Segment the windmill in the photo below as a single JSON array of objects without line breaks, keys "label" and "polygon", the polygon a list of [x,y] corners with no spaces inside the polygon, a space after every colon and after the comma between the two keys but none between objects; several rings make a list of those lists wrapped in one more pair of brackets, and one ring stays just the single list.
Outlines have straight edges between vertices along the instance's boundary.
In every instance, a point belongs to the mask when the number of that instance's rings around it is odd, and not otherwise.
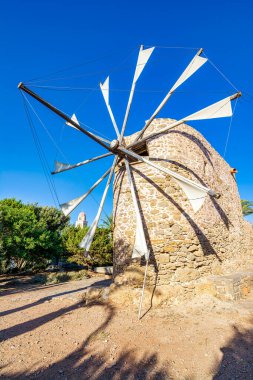
[{"label": "windmill", "polygon": [[149,127],[177,88],[179,87],[187,80],[207,62],[207,58],[202,56],[203,49],[200,49],[187,66],[181,75],[166,95],[157,108],[131,143],[126,145],[124,137],[136,85],[140,77],[155,48],[145,48],[141,46],[139,52],[123,123],[120,129],[119,128],[110,105],[109,92],[109,76],[104,82],[99,85],[113,126],[116,134],[115,139],[110,141],[97,135],[83,127],[79,122],[75,114],[71,118],[67,115],[42,98],[21,82],[18,86],[19,89],[28,94],[65,120],[67,125],[78,130],[103,147],[107,152],[101,155],[80,162],[72,165],[63,163],[56,161],[53,174],[59,173],[79,167],[104,158],[110,156],[114,158],[111,166],[92,186],[86,193],[61,205],[62,212],[67,216],[107,177],[107,181],[102,196],[97,213],[86,235],[79,246],[84,249],[85,254],[88,254],[97,227],[99,222],[104,205],[113,177],[116,166],[120,163],[124,164],[135,212],[135,240],[132,253],[132,258],[145,257],[146,263],[142,292],[140,300],[139,315],[140,316],[150,254],[145,233],[140,207],[138,201],[131,164],[133,160],[144,163],[149,166],[173,178],[184,192],[195,213],[199,210],[203,204],[207,196],[213,197],[217,196],[213,190],[170,169],[151,161],[138,153],[145,142],[150,139],[165,133],[187,121],[211,119],[227,117],[232,116],[232,109],[231,102],[235,99],[241,96],[240,91],[234,94],[178,120],[156,132],[147,133]]}]

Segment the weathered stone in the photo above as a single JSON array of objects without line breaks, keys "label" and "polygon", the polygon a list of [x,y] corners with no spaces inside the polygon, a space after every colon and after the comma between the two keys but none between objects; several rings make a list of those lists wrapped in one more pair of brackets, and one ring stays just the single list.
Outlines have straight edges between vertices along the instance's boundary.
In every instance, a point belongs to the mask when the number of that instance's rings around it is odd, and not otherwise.
[{"label": "weathered stone", "polygon": [[[157,285],[170,284],[175,273],[175,281],[179,282],[187,278],[196,279],[211,274],[231,273],[238,268],[252,264],[253,234],[252,225],[244,220],[242,216],[240,200],[235,179],[231,174],[229,166],[222,158],[198,132],[184,124],[167,133],[148,140],[147,147],[150,159],[154,159],[156,163],[174,171],[194,181],[200,181],[221,195],[219,198],[207,197],[199,212],[194,213],[190,203],[182,189],[178,185],[170,176],[151,168],[147,164],[137,162],[133,164],[133,176],[143,217],[148,242],[152,248],[149,269],[149,281],[155,281],[156,276],[154,267],[158,269]],[[135,213],[124,165],[121,161],[121,167],[116,169],[114,188],[114,272],[115,279],[122,276],[125,270],[126,280],[119,280],[123,283],[128,282],[133,283],[142,282],[144,269],[142,259],[136,263],[135,271],[139,271],[138,280],[126,269],[131,262],[131,255],[134,242],[136,224]],[[149,127],[144,136],[174,121],[170,119],[155,119]],[[136,134],[125,138],[126,144],[130,143],[136,138]],[[248,288],[244,283],[241,287],[245,293]]]}]

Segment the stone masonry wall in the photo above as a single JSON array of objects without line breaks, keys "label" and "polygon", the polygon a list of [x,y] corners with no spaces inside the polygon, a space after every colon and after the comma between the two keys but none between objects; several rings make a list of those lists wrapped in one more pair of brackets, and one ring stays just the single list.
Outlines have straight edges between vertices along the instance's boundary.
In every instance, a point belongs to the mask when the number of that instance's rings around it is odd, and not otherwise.
[{"label": "stone masonry wall", "polygon": [[[214,190],[219,196],[215,198],[208,195],[201,209],[195,214],[188,199],[177,183],[168,175],[150,167],[144,163],[132,163],[133,173],[147,238],[151,251],[151,263],[149,269],[149,278],[152,283],[154,278],[158,285],[168,285],[201,279],[203,276],[230,273],[235,270],[239,263],[248,266],[252,259],[253,239],[252,229],[243,219],[238,191],[235,179],[230,172],[230,167],[203,137],[200,133],[185,124],[147,141],[149,159],[181,174]],[[120,164],[116,170],[114,186],[114,271],[115,281],[119,280],[126,273],[143,273],[143,261],[133,263],[131,255],[135,237],[135,213],[124,165]],[[155,119],[144,135],[163,128],[174,121],[170,119]],[[134,140],[135,134],[126,138],[127,144]],[[245,240],[245,229],[250,236]]]}]

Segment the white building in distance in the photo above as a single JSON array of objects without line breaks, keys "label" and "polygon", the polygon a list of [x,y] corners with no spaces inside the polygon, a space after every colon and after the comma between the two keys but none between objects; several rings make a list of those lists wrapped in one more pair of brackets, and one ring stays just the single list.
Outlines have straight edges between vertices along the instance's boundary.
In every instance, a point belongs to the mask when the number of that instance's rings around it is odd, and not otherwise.
[{"label": "white building in distance", "polygon": [[75,223],[75,227],[78,227],[83,228],[87,226],[86,214],[84,212],[80,212],[77,219]]}]

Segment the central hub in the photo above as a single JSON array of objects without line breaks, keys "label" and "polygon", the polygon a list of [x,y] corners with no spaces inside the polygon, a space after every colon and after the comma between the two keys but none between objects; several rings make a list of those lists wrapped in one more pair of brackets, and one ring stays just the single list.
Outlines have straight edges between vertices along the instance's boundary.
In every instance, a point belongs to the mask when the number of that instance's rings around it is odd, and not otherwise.
[{"label": "central hub", "polygon": [[110,144],[110,148],[113,150],[116,150],[117,149],[119,145],[119,141],[115,139],[113,140],[112,140]]}]

